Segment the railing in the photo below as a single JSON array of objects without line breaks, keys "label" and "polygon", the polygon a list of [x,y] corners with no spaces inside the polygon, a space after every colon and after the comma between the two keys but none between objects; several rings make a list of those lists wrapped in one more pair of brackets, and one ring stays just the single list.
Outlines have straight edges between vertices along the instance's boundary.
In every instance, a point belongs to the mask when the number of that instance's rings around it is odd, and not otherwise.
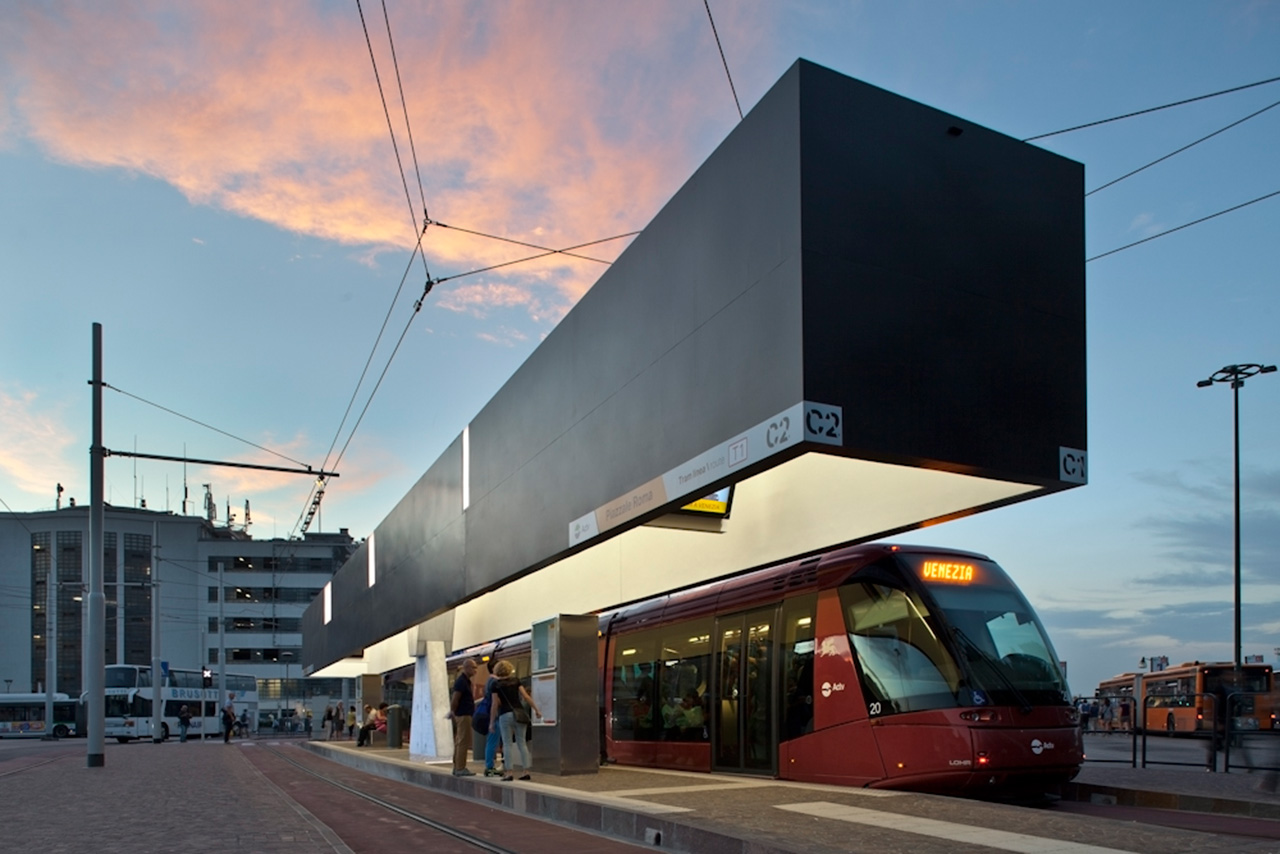
[{"label": "railing", "polygon": [[1228,696],[1226,704],[1229,714],[1225,721],[1223,744],[1222,748],[1224,769],[1229,772],[1233,767],[1247,771],[1280,771],[1280,729],[1275,729],[1272,714],[1280,695],[1245,692],[1238,692]]}]

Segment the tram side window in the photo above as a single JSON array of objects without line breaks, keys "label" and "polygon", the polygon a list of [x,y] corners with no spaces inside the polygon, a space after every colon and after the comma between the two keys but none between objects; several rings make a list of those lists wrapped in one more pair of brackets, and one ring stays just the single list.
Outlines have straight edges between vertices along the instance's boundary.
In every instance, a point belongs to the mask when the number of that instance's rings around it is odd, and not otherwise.
[{"label": "tram side window", "polygon": [[841,587],[840,595],[867,702],[878,702],[883,713],[952,707],[956,704],[960,670],[929,622],[929,609],[919,597],[897,588],[870,582],[852,582]]},{"label": "tram side window", "polygon": [[813,681],[814,669],[816,593],[787,600],[783,605],[780,662],[783,690],[781,694],[781,741],[796,738],[813,730]]},{"label": "tram side window", "polygon": [[654,736],[653,712],[655,690],[654,671],[657,656],[659,636],[655,630],[617,637],[612,669],[611,712],[612,735],[615,740],[651,740]]},{"label": "tram side window", "polygon": [[707,722],[708,692],[711,676],[711,637],[713,621],[708,618],[677,624],[662,630],[660,657],[658,662],[656,702],[661,704],[660,717],[655,716],[655,727],[661,727],[657,737],[675,741],[708,741]]},{"label": "tram side window", "polygon": [[706,713],[710,675],[712,619],[706,618],[639,633],[621,636],[617,639],[611,671],[611,732],[614,740],[658,740],[707,741]]}]

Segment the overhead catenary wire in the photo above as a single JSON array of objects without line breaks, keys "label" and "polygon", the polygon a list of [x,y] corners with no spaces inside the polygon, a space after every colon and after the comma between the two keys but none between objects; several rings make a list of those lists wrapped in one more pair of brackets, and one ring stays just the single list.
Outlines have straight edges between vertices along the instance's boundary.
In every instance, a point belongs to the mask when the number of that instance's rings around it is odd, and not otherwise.
[{"label": "overhead catenary wire", "polygon": [[1104,119],[1094,121],[1050,132],[1024,138],[1023,143],[1068,133],[1150,113],[1264,85],[1280,81],[1280,76],[1263,80],[1165,104]]},{"label": "overhead catenary wire", "polygon": [[385,0],[382,0],[382,8],[394,70],[404,118],[405,126],[419,192],[424,219],[429,218],[420,168],[417,157],[404,91]]},{"label": "overhead catenary wire", "polygon": [[[417,216],[411,196],[390,113],[377,64],[376,58],[360,0],[356,0],[357,7],[369,52],[375,80],[384,112],[399,173],[410,213],[410,218],[417,230]],[[431,279],[424,252],[422,256],[424,270],[426,277]],[[390,26],[388,21],[388,32],[390,32]]]},{"label": "overhead catenary wire", "polygon": [[103,382],[102,387],[111,390],[195,424],[228,437],[304,467],[308,467],[308,464],[236,435],[198,420],[119,388]]},{"label": "overhead catenary wire", "polygon": [[1114,185],[1147,169],[1186,151],[1195,146],[1262,114],[1279,105],[1280,101],[1276,101],[1258,110],[1219,129],[1123,175],[1099,186],[1085,193],[1087,197]]},{"label": "overhead catenary wire", "polygon": [[[610,241],[635,236],[641,232],[636,231],[575,245],[562,250],[548,249],[538,254],[492,265],[436,279],[432,285],[505,267],[528,262],[558,254],[571,254],[570,250],[591,246]],[[518,241],[509,241],[521,245],[532,246]],[[599,262],[607,264],[611,262]]]},{"label": "overhead catenary wire", "polygon": [[[431,290],[432,278],[422,241],[429,217],[410,121],[386,6],[382,3],[385,22],[419,191],[423,217],[422,228],[417,228],[417,217],[407,179],[368,27],[360,0],[356,0],[357,7],[390,137],[411,220],[417,233],[416,243],[365,365],[321,468],[326,468],[339,439],[384,334],[391,315],[398,302],[406,280],[416,258],[421,257],[426,283],[424,295]],[[303,510],[290,530],[289,537],[300,526],[305,530],[318,506],[326,482],[323,478],[313,483]],[[377,390],[376,385],[343,447],[344,453]],[[383,376],[399,348],[398,342],[383,370]],[[414,317],[420,308],[421,298],[415,305]]]},{"label": "overhead catenary wire", "polygon": [[1086,263],[1092,262],[1190,227],[1268,199],[1280,195],[1280,189],[1248,201],[1166,230],[1139,240],[1086,259]]},{"label": "overhead catenary wire", "polygon": [[726,73],[735,104],[741,121],[744,116],[729,69],[721,42],[709,4],[709,0],[704,0],[704,6],[706,10],[715,40]]},{"label": "overhead catenary wire", "polygon": [[[477,231],[432,220],[428,220],[429,225],[456,231],[494,240],[537,249],[549,254],[560,254],[607,265],[611,262],[575,253],[569,250],[581,247],[571,247],[564,249],[555,249],[523,241]],[[587,244],[580,244],[585,246],[638,235],[640,231],[635,231],[606,238]]]}]

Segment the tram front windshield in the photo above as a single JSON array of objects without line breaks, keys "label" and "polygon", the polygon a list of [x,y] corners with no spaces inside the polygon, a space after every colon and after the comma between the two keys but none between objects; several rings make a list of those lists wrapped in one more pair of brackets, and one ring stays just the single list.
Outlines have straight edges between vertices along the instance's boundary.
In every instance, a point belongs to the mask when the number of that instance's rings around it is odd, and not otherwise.
[{"label": "tram front windshield", "polygon": [[[1000,568],[988,561],[911,554],[899,555],[906,567],[879,564],[856,573],[841,589],[841,599],[864,690],[870,706],[885,714],[960,706],[1062,704],[1069,695],[1052,647],[1029,604]],[[903,577],[911,574],[922,583],[916,584]]]},{"label": "tram front windshield", "polygon": [[969,674],[972,697],[963,699],[977,706],[988,702],[1006,705],[1051,704],[1067,703],[1070,694],[1056,655],[1040,621],[1026,599],[1001,568],[993,562],[967,558],[902,555],[903,560],[914,570],[941,611],[957,653]]}]

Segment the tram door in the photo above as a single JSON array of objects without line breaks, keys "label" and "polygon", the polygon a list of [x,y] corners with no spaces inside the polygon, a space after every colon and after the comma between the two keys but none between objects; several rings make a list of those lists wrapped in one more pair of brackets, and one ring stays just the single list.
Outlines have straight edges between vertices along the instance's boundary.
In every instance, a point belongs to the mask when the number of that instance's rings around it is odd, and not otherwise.
[{"label": "tram door", "polygon": [[774,635],[775,609],[771,608],[716,618],[717,645],[714,677],[717,690],[713,695],[712,724],[713,769],[719,771],[776,774],[777,740],[776,704],[774,698],[776,647]]}]

